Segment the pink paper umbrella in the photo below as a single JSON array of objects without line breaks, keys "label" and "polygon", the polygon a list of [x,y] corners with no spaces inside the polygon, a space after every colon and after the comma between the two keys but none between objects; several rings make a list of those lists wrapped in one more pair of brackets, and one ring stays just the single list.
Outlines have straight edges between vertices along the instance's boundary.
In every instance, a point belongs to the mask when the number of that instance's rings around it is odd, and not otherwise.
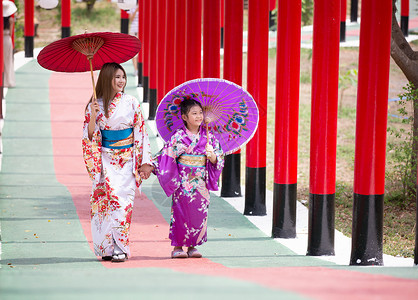
[{"label": "pink paper umbrella", "polygon": [[209,118],[208,128],[220,142],[222,149],[225,154],[230,154],[236,151],[253,137],[257,128],[259,117],[257,105],[251,95],[240,86],[232,82],[226,80],[215,78],[202,78],[186,82],[176,87],[166,94],[158,106],[156,114],[156,125],[160,136],[166,141],[170,140],[173,133],[179,128],[185,127],[181,116],[179,105],[185,99],[192,98],[198,101],[202,104],[205,116]]}]

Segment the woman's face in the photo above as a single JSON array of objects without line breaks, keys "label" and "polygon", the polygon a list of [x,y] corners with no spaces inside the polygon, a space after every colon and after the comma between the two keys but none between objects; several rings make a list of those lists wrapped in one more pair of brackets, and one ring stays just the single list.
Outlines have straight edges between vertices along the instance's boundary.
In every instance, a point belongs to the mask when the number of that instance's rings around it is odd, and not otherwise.
[{"label": "woman's face", "polygon": [[112,81],[112,88],[115,94],[119,92],[123,91],[124,88],[126,84],[126,79],[124,73],[121,69],[117,69],[117,70]]}]

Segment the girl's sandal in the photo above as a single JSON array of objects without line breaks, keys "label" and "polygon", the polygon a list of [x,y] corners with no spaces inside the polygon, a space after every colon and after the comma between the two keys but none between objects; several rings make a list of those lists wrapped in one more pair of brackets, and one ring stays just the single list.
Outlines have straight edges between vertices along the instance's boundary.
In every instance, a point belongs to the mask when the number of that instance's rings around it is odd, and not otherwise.
[{"label": "girl's sandal", "polygon": [[176,249],[171,252],[171,258],[186,258],[189,256],[181,249]]},{"label": "girl's sandal", "polygon": [[195,248],[193,248],[187,251],[187,253],[188,257],[191,258],[201,258],[202,256],[202,254]]}]

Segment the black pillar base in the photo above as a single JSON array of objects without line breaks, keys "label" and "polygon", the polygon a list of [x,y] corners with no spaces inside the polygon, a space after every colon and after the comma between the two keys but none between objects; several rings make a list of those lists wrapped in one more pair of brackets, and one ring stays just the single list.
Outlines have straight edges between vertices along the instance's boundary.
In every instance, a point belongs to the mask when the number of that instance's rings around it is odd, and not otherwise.
[{"label": "black pillar base", "polygon": [[409,36],[408,35],[409,27],[409,16],[401,16],[401,20],[400,20],[401,25],[401,29],[405,37]]},{"label": "black pillar base", "polygon": [[340,42],[345,42],[346,40],[346,22],[344,21],[345,22],[340,22]]},{"label": "black pillar base", "polygon": [[142,86],[143,76],[142,74],[143,64],[140,62],[137,63],[137,67],[138,75],[137,73],[138,78],[137,87],[142,87],[143,85]]},{"label": "black pillar base", "polygon": [[147,76],[143,76],[143,102],[149,102],[149,77]]},{"label": "black pillar base", "polygon": [[157,103],[157,89],[149,89],[150,95],[149,104],[150,102],[149,109],[149,113],[148,120],[154,120],[156,115]]},{"label": "black pillar base", "polygon": [[220,46],[222,50],[224,47],[224,27],[221,27],[221,36],[220,43],[221,41],[221,46]]},{"label": "black pillar base", "polygon": [[335,222],[335,194],[310,194],[309,205],[308,235],[308,245],[307,256],[328,256],[335,255],[334,248]]},{"label": "black pillar base", "polygon": [[129,34],[129,19],[122,18],[121,21],[121,33],[128,34]]},{"label": "black pillar base", "polygon": [[33,57],[34,43],[34,37],[32,36],[25,36],[25,40],[24,38],[25,44],[25,57]]},{"label": "black pillar base", "polygon": [[297,184],[280,184],[274,183],[273,192],[273,213],[272,236],[274,238],[296,238],[296,206]]},{"label": "black pillar base", "polygon": [[273,19],[273,15],[271,9],[269,12],[269,30],[274,31],[276,31],[275,20]]},{"label": "black pillar base", "polygon": [[266,195],[266,168],[254,168],[246,167],[246,176],[245,199],[245,204],[244,215],[252,215],[261,216],[266,215],[266,207],[265,203]]},{"label": "black pillar base", "polygon": [[71,35],[71,28],[69,27],[62,27],[62,38],[70,37]]},{"label": "black pillar base", "polygon": [[236,154],[230,154],[225,157],[225,164],[222,173],[222,180],[221,197],[241,197],[240,172],[241,161],[241,157],[240,153]]},{"label": "black pillar base", "polygon": [[353,214],[352,239],[352,248],[351,252],[350,265],[383,265],[383,207],[384,195],[361,195],[354,193]]},{"label": "black pillar base", "polygon": [[351,22],[357,22],[358,16],[358,0],[351,0],[351,1],[350,18]]}]

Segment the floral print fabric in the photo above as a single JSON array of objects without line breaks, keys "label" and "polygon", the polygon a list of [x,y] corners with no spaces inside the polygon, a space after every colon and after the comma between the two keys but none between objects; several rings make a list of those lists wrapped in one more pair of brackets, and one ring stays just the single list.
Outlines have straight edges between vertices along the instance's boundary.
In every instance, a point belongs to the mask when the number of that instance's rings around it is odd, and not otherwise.
[{"label": "floral print fabric", "polygon": [[[172,204],[169,236],[172,246],[182,246],[193,247],[203,244],[207,239],[207,217],[210,200],[209,190],[218,190],[217,182],[224,164],[223,154],[219,143],[213,135],[209,133],[209,142],[213,146],[215,154],[217,158],[217,162],[213,164],[208,160],[202,166],[195,166],[182,164],[177,161],[181,155],[200,156],[207,154],[205,148],[207,140],[205,131],[201,125],[200,134],[194,135],[186,129],[178,129],[173,135],[170,141],[167,142],[154,161],[155,172],[163,189],[168,196],[172,195]],[[197,156],[197,161],[201,158]]]},{"label": "floral print fabric", "polygon": [[[117,93],[109,107],[109,117],[105,116],[102,99],[98,99],[101,110],[97,113],[96,126],[92,140],[88,139],[88,125],[91,115],[91,105],[89,104],[86,110],[84,124],[82,145],[85,164],[93,184],[90,200],[91,208],[91,223],[94,248],[96,256],[112,256],[115,243],[125,253],[129,256],[129,232],[131,221],[133,202],[135,194],[135,187],[140,187],[141,181],[138,171],[139,167],[144,163],[152,164],[150,145],[139,103],[137,99],[124,93]],[[134,137],[134,146],[126,149],[113,149],[102,147],[100,130],[121,130],[133,127]]]}]

